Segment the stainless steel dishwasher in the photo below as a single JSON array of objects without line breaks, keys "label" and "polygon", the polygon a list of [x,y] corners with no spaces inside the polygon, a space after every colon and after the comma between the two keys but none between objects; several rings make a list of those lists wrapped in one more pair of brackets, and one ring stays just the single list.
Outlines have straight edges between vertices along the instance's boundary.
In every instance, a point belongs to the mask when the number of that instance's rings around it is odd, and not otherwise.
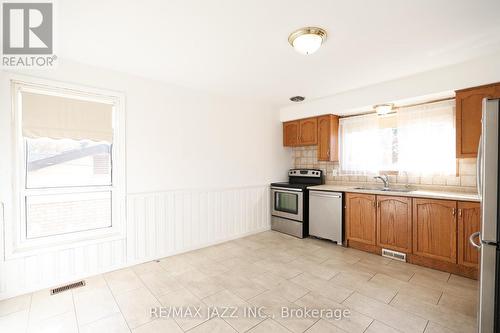
[{"label": "stainless steel dishwasher", "polygon": [[325,191],[309,190],[309,235],[331,240],[342,246],[342,193]]}]

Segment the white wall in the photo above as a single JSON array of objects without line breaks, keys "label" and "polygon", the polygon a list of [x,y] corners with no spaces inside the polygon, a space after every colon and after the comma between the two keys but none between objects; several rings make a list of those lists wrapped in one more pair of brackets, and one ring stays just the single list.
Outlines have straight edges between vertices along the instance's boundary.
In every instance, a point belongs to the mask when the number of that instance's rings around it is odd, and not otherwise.
[{"label": "white wall", "polygon": [[[61,62],[56,70],[34,71],[22,74],[69,83],[122,92],[126,95],[127,211],[127,237],[123,240],[77,247],[14,260],[0,260],[0,299],[146,260],[161,257],[267,229],[269,228],[269,200],[267,186],[270,182],[285,179],[287,170],[291,165],[290,152],[282,147],[282,135],[278,109],[252,102],[211,95],[171,85],[69,62]],[[11,188],[11,140],[10,73],[0,71],[0,199],[5,205],[5,220],[15,218],[11,208],[13,194]],[[1,233],[1,251],[4,238]]]},{"label": "white wall", "polygon": [[500,81],[500,52],[466,62],[382,83],[348,91],[330,96],[280,108],[280,120],[285,121],[330,113],[340,115],[354,113],[361,111],[370,111],[373,105],[383,103],[410,100],[423,96],[439,94],[445,92],[451,93],[456,90]]}]

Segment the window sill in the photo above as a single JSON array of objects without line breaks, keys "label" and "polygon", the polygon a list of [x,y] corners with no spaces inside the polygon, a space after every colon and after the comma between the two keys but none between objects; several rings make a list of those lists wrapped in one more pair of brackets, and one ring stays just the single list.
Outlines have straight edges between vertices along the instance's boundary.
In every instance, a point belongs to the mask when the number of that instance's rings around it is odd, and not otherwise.
[{"label": "window sill", "polygon": [[114,229],[115,230],[94,230],[90,233],[76,237],[72,235],[74,237],[60,237],[61,235],[57,236],[57,239],[51,240],[51,238],[55,238],[56,236],[46,238],[45,242],[41,244],[31,240],[22,242],[24,244],[16,244],[12,249],[6,249],[4,261],[13,260],[30,256],[40,255],[45,253],[77,248],[107,242],[111,242],[126,239],[125,232]]}]

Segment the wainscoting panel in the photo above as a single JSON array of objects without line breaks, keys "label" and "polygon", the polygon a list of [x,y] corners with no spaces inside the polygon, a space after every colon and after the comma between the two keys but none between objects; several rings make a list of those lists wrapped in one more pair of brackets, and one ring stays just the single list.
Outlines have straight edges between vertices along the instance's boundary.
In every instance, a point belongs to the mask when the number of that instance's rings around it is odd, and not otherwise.
[{"label": "wainscoting panel", "polygon": [[232,189],[177,191],[158,193],[134,194],[128,197],[128,208],[127,234],[132,236],[127,238],[127,255],[128,261],[136,261],[142,258],[150,258],[166,256],[198,248],[230,239],[268,229],[270,225],[269,219],[270,209],[268,186],[258,186]]},{"label": "wainscoting panel", "polygon": [[11,259],[1,262],[0,267],[0,299],[8,298],[17,295],[69,282],[84,277],[115,269],[126,265],[125,239],[121,239],[61,250],[43,253],[36,255]]},{"label": "wainscoting panel", "polygon": [[62,284],[92,275],[110,271],[139,263],[199,248],[262,231],[270,229],[270,207],[269,186],[263,185],[224,189],[202,190],[182,190],[162,192],[128,194],[127,199],[127,227],[126,238],[55,251],[0,262],[0,300],[22,294]]}]

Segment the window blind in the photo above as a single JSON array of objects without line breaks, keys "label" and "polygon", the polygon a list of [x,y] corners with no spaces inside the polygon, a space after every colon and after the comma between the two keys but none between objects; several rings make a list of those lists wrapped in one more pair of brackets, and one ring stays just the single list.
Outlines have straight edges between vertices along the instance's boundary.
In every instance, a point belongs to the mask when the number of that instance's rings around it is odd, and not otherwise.
[{"label": "window blind", "polygon": [[103,141],[112,142],[112,117],[113,105],[109,104],[49,95],[45,95],[28,92],[22,92],[22,128],[23,136],[33,138],[46,137],[44,138],[81,140],[86,139],[96,141]]}]

